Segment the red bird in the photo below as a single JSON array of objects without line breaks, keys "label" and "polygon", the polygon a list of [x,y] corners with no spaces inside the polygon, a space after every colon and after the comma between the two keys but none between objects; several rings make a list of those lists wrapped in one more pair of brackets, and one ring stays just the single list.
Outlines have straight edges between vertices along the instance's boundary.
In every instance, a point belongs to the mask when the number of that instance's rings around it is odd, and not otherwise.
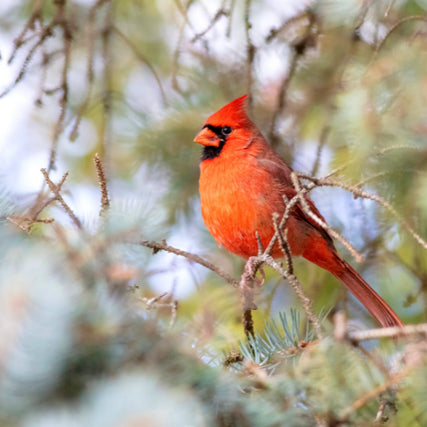
[{"label": "red bird", "polygon": [[[201,171],[199,185],[202,215],[206,226],[217,242],[229,251],[246,259],[258,253],[257,231],[265,248],[275,232],[272,217],[273,213],[283,214],[285,210],[284,194],[289,201],[296,193],[291,180],[292,169],[273,151],[257,127],[246,115],[246,95],[231,102],[209,117],[194,141],[204,146],[200,166]],[[287,223],[287,237],[292,255],[301,256],[330,272],[343,283],[379,322],[383,327],[392,326],[403,326],[402,322],[389,306],[349,264],[340,258],[327,231],[306,215],[300,205],[295,205]],[[312,201],[307,197],[307,202],[314,213],[323,219]],[[280,248],[277,244],[272,255],[277,258],[283,256]]]}]

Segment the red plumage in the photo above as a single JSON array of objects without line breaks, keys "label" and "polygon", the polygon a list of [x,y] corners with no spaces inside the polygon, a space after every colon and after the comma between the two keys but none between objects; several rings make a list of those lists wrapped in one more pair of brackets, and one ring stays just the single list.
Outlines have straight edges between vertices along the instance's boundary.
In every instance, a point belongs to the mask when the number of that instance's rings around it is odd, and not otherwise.
[{"label": "red plumage", "polygon": [[[208,118],[203,128],[194,141],[205,146],[200,167],[201,171],[199,184],[202,214],[205,224],[217,242],[228,250],[246,259],[257,254],[258,250],[256,232],[258,232],[263,246],[267,246],[274,233],[272,218],[274,212],[282,215],[285,209],[284,194],[290,200],[296,193],[291,180],[292,169],[272,150],[257,127],[248,117],[246,111],[246,95],[233,101]],[[294,256],[301,256],[329,271],[343,283],[383,326],[403,326],[402,322],[390,307],[349,264],[340,258],[327,231],[305,214],[301,206],[296,204],[287,222],[287,235],[290,248]],[[307,202],[314,213],[323,219],[311,200],[307,197]],[[277,244],[273,251],[273,257],[283,257],[280,248]]]}]

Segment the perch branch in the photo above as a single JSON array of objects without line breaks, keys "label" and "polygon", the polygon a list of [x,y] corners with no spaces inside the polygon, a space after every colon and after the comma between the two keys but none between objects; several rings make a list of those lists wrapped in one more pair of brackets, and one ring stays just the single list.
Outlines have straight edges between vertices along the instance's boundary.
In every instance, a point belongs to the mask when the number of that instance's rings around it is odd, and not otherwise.
[{"label": "perch branch", "polygon": [[[176,255],[182,256],[188,259],[209,269],[214,272],[225,280],[234,287],[239,287],[239,283],[233,278],[221,269],[212,263],[195,254],[185,251],[176,248],[167,244],[166,241],[159,242],[143,240],[136,242],[142,246],[150,248],[155,253],[161,250],[172,253]],[[128,242],[131,243],[137,243],[135,242]]]}]

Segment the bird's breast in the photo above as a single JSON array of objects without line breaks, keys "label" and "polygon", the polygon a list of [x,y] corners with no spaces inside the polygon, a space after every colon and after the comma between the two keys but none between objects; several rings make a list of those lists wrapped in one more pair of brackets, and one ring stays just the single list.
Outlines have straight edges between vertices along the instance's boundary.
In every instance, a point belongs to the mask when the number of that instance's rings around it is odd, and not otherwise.
[{"label": "bird's breast", "polygon": [[202,214],[205,224],[218,243],[230,251],[245,258],[256,255],[258,251],[258,243],[256,237],[256,231],[260,235],[263,245],[267,245],[274,232],[272,217],[273,212],[283,213],[284,205],[280,191],[276,188],[271,176],[264,170],[256,167],[248,158],[243,161],[236,159],[231,163],[223,162],[218,158],[202,162],[200,179],[199,184]]}]

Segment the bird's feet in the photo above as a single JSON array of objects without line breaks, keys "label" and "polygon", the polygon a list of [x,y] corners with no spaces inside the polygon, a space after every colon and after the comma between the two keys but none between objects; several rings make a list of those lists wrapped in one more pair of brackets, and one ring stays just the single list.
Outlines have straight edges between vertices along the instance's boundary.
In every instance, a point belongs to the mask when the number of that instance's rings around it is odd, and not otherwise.
[{"label": "bird's feet", "polygon": [[[265,273],[262,266],[260,263],[259,259],[256,257],[250,257],[247,263],[245,268],[247,272],[259,287],[263,286],[265,282]],[[259,270],[261,276],[260,280],[256,275]]]}]

